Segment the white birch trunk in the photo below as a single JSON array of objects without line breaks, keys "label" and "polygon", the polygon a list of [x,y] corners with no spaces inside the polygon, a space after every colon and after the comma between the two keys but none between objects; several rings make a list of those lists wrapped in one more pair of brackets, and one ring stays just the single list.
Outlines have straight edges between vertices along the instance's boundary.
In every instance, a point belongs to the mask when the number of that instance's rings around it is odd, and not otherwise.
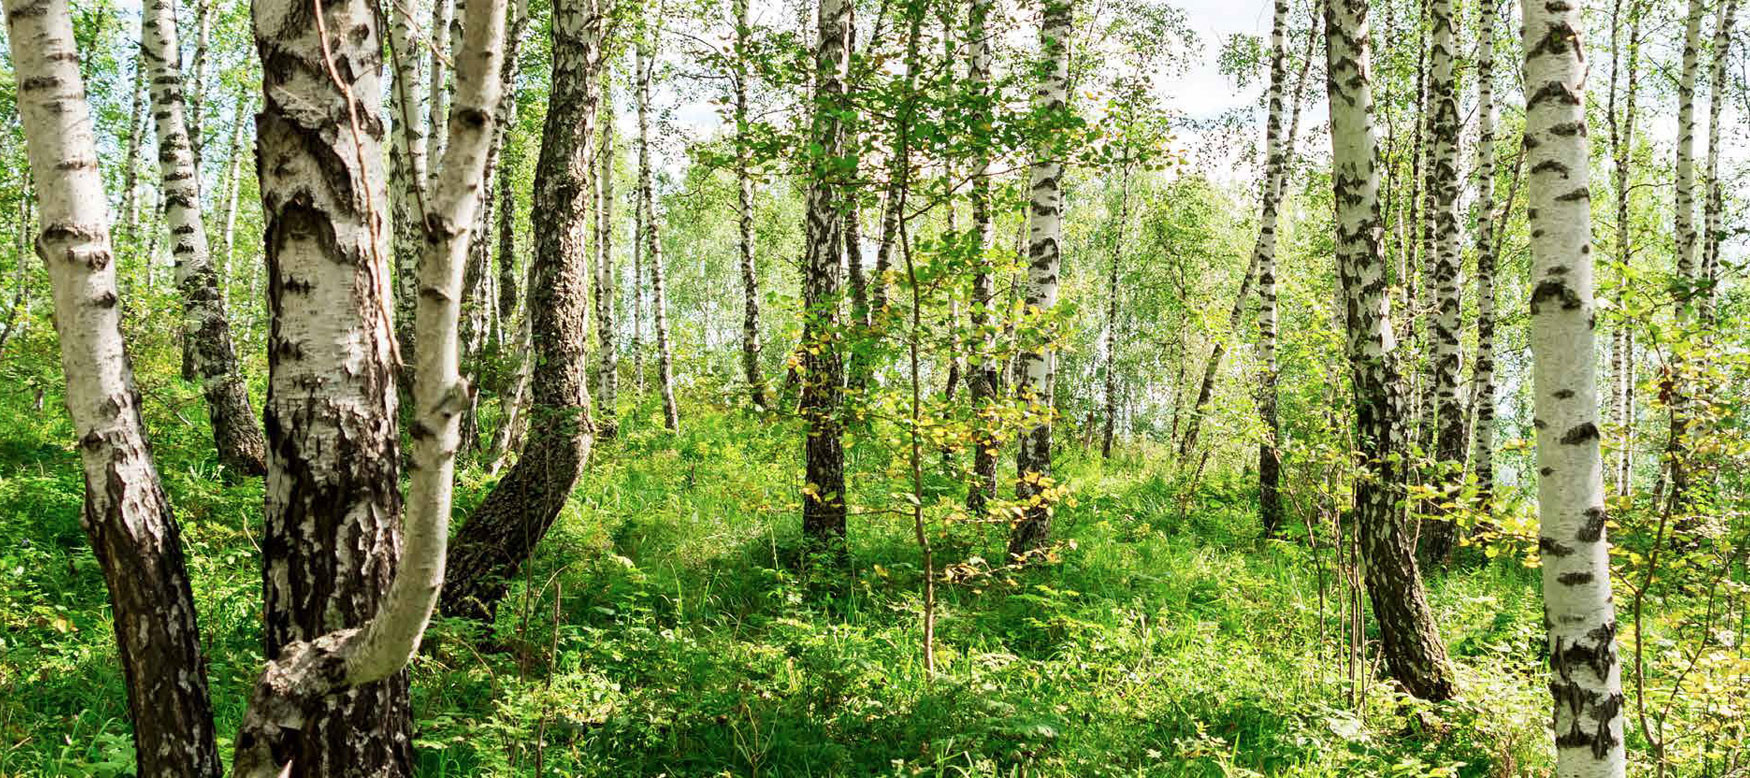
[{"label": "white birch trunk", "polygon": [[1527,3],[1524,7],[1527,185],[1532,237],[1531,345],[1533,353],[1542,575],[1549,646],[1558,777],[1565,778],[1614,778],[1624,775],[1623,706],[1611,585],[1595,382],[1593,277],[1588,154],[1584,93],[1586,68],[1579,31],[1584,28],[1579,7],[1562,3]]},{"label": "white birch trunk", "polygon": [[658,353],[659,387],[663,402],[665,427],[671,431],[678,430],[678,413],[674,392],[672,347],[667,316],[664,267],[660,236],[660,217],[657,213],[650,160],[649,117],[650,99],[650,83],[655,67],[654,52],[657,24],[649,24],[635,49],[635,68],[637,72],[639,194],[643,219],[644,252],[651,276],[653,325]]}]

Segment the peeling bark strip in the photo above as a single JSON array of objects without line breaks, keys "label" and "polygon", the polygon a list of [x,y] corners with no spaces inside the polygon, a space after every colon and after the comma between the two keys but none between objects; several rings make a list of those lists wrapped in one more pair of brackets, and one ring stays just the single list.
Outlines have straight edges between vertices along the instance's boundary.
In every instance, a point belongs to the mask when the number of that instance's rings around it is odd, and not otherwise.
[{"label": "peeling bark strip", "polygon": [[202,387],[220,463],[249,477],[265,473],[265,443],[248,400],[247,391],[237,364],[217,273],[212,262],[202,215],[198,171],[186,121],[175,0],[148,0],[142,30],[142,59],[148,69],[167,225],[173,240],[177,284],[183,300],[186,347],[192,355],[192,367]]},{"label": "peeling bark strip", "polygon": [[854,5],[850,0],[820,0],[815,55],[815,92],[810,139],[820,152],[811,164],[805,214],[805,255],[802,294],[804,325],[800,348],[802,388],[799,409],[807,427],[804,445],[803,531],[806,538],[819,550],[834,554],[844,553],[846,528],[841,409],[844,365],[838,342],[839,274],[844,222],[841,216],[847,189],[838,170],[845,153],[846,83],[851,52]]},{"label": "peeling bark strip", "polygon": [[534,365],[530,378],[529,435],[519,460],[463,525],[450,551],[441,605],[446,614],[489,620],[506,589],[507,582],[557,518],[587,460],[594,438],[587,381],[586,341],[590,256],[587,250],[589,176],[597,110],[597,81],[602,65],[605,16],[612,11],[589,0],[559,0],[553,8],[553,73],[532,202],[538,228],[526,288]]},{"label": "peeling bark strip", "polygon": [[1338,272],[1341,281],[1361,469],[1354,487],[1355,510],[1369,596],[1381,631],[1383,652],[1390,674],[1411,693],[1424,699],[1443,700],[1455,694],[1452,674],[1426,598],[1410,539],[1402,527],[1398,504],[1404,479],[1401,401],[1381,239],[1383,230],[1379,202],[1378,148],[1374,130],[1368,0],[1332,0],[1326,4],[1327,71],[1333,150],[1333,195],[1337,205],[1335,247]]},{"label": "peeling bark strip", "polygon": [[[1015,379],[1019,398],[1029,403],[1037,420],[1021,431],[1017,456],[1016,499],[1022,503],[1022,516],[1012,529],[1008,549],[1010,557],[1021,557],[1043,545],[1049,535],[1052,506],[1049,492],[1052,458],[1051,390],[1057,356],[1048,331],[1043,342],[1030,344],[1018,354]],[[1065,169],[1051,138],[1045,138],[1036,150],[1030,176],[1031,205],[1028,214],[1028,267],[1025,305],[1028,317],[1050,317],[1055,309],[1059,293],[1062,233],[1062,176]],[[1044,0],[1040,40],[1039,83],[1034,96],[1034,112],[1055,125],[1070,113],[1068,89],[1068,57],[1072,18],[1072,0]]]},{"label": "peeling bark strip", "polygon": [[140,417],[138,396],[124,350],[105,195],[68,5],[65,0],[4,0],[11,54],[19,84],[18,103],[43,227],[36,244],[51,280],[69,415],[75,426],[85,478],[85,500],[81,520],[103,573],[115,619],[118,655],[125,681],[140,775],[215,778],[221,774],[195,609],[176,524],[153,463]]},{"label": "peeling bark strip", "polygon": [[[1594,363],[1593,269],[1590,254],[1591,227],[1588,201],[1561,196],[1588,183],[1588,144],[1584,134],[1562,129],[1585,120],[1583,102],[1543,100],[1527,110],[1526,151],[1531,172],[1527,185],[1535,291],[1531,317],[1537,451],[1542,578],[1551,661],[1551,688],[1558,777],[1624,776],[1622,696],[1611,594]],[[1528,91],[1583,95],[1586,70],[1579,37],[1582,16],[1577,6],[1556,2],[1524,4],[1525,77]]]}]

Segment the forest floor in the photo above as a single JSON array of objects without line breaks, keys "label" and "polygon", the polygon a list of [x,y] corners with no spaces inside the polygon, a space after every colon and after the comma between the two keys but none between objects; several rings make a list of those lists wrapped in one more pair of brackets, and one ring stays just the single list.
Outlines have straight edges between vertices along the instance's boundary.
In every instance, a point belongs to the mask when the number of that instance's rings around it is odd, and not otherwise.
[{"label": "forest floor", "polygon": [[[853,578],[797,577],[797,433],[793,427],[695,402],[679,437],[660,431],[655,407],[628,409],[622,439],[605,445],[489,634],[451,620],[437,624],[412,672],[420,775],[770,775],[1123,776],[1157,775],[1505,775],[1546,773],[1549,762],[1535,573],[1510,560],[1462,565],[1432,576],[1430,593],[1457,666],[1463,698],[1436,706],[1405,699],[1375,680],[1359,696],[1348,679],[1335,573],[1301,543],[1258,540],[1252,498],[1239,478],[1208,477],[1191,500],[1155,459],[1132,452],[1107,464],[1070,449],[1058,461],[1073,494],[1056,515],[1057,560],[1020,571],[994,571],[941,587],[938,633],[939,676],[925,677],[920,649],[920,566],[908,512],[873,510],[852,516]],[[27,380],[0,392],[0,775],[124,775],[131,769],[131,744],[104,589],[79,523],[82,483],[71,432],[52,389],[38,412]],[[204,449],[198,401],[169,382],[147,392],[155,448],[188,548],[225,751],[258,664],[260,484],[222,485]],[[1002,526],[960,524],[938,539],[937,558],[948,564],[1000,558]],[[903,505],[883,478],[853,478],[852,506]],[[465,514],[487,490],[479,470],[463,472],[459,510]],[[870,446],[852,446],[851,472],[885,472]],[[957,502],[948,473],[933,467],[930,501]]]}]

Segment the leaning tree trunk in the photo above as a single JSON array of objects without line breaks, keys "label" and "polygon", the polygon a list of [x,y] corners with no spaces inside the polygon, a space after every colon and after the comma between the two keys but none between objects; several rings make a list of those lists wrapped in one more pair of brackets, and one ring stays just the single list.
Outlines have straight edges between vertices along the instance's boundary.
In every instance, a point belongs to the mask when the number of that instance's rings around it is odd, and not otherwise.
[{"label": "leaning tree trunk", "polygon": [[[1430,274],[1434,310],[1429,319],[1429,392],[1432,396],[1432,455],[1441,473],[1430,485],[1442,490],[1456,486],[1465,456],[1465,405],[1458,392],[1461,367],[1459,187],[1458,157],[1459,117],[1454,63],[1456,46],[1455,21],[1451,0],[1431,0],[1429,7],[1432,26],[1429,69],[1429,100],[1433,109],[1429,126],[1429,156],[1427,176],[1429,211],[1426,218],[1432,232]],[[1449,559],[1458,530],[1450,516],[1441,516],[1422,528],[1423,550],[1428,561],[1439,562]],[[1433,506],[1447,502],[1447,498],[1433,500]],[[1446,511],[1430,506],[1436,516]]]},{"label": "leaning tree trunk", "polygon": [[754,250],[754,193],[748,135],[750,128],[748,89],[750,74],[748,64],[751,29],[748,0],[734,0],[735,46],[732,56],[732,71],[735,127],[739,257],[744,296],[742,344],[742,368],[755,408],[765,408],[767,404],[765,384],[760,366],[760,292]]},{"label": "leaning tree trunk", "polygon": [[1497,243],[1494,230],[1495,129],[1496,110],[1493,87],[1496,6],[1491,2],[1483,2],[1478,9],[1478,52],[1476,61],[1478,136],[1475,150],[1477,190],[1473,213],[1476,247],[1477,345],[1473,365],[1472,388],[1477,405],[1470,457],[1471,465],[1478,486],[1479,502],[1485,516],[1492,513],[1496,388],[1494,370]]},{"label": "leaning tree trunk", "polygon": [[1186,427],[1179,445],[1179,455],[1181,463],[1189,461],[1196,449],[1202,422],[1212,400],[1218,374],[1228,347],[1227,339],[1238,333],[1243,318],[1245,302],[1249,297],[1252,285],[1257,275],[1260,258],[1255,251],[1242,279],[1228,316],[1226,334],[1217,334],[1203,368],[1197,396],[1186,422]]},{"label": "leaning tree trunk", "polygon": [[52,284],[69,416],[76,432],[85,476],[85,499],[81,520],[104,575],[115,622],[117,653],[126,686],[138,771],[141,775],[211,777],[221,776],[212,725],[212,713],[195,607],[176,524],[153,463],[140,414],[140,400],[122,342],[115,263],[109,236],[109,220],[92,121],[84,90],[70,12],[66,0],[5,0],[4,8],[18,88],[17,101],[39,204],[41,230],[36,245]]},{"label": "leaning tree trunk", "polygon": [[237,472],[251,476],[265,473],[264,439],[256,421],[236,359],[217,274],[211,260],[201,208],[198,174],[184,120],[184,103],[174,0],[151,0],[146,4],[142,44],[143,58],[151,74],[151,92],[167,222],[174,241],[178,285],[183,301],[185,335],[205,398],[215,444],[221,463]]},{"label": "leaning tree trunk", "polygon": [[[1699,63],[1700,29],[1705,7],[1703,0],[1689,0],[1686,21],[1678,93],[1678,119],[1675,170],[1675,204],[1674,227],[1676,258],[1675,277],[1676,323],[1680,336],[1693,318],[1695,294],[1698,287],[1694,201],[1695,92]],[[1670,423],[1662,473],[1654,492],[1655,509],[1681,513],[1688,498],[1689,472],[1687,439],[1691,413],[1688,396],[1687,363],[1680,348],[1674,352],[1667,365],[1668,402]],[[1678,527],[1685,528],[1691,523],[1681,520]]]},{"label": "leaning tree trunk", "polygon": [[1260,519],[1265,536],[1275,535],[1282,521],[1280,486],[1279,420],[1277,410],[1277,294],[1275,272],[1276,235],[1286,153],[1282,137],[1283,91],[1286,75],[1286,40],[1289,8],[1287,0],[1274,0],[1271,40],[1270,82],[1268,87],[1264,176],[1259,230],[1253,262],[1257,265],[1259,300],[1259,357],[1262,365],[1259,397],[1259,412],[1265,427],[1259,450]]},{"label": "leaning tree trunk", "polygon": [[[1021,351],[1016,368],[1018,396],[1031,406],[1032,420],[1022,430],[1017,458],[1016,496],[1023,513],[1011,531],[1008,551],[1012,558],[1023,557],[1043,545],[1049,535],[1051,511],[1052,404],[1051,391],[1056,354],[1048,328],[1042,342],[1030,344]],[[1064,165],[1047,146],[1040,147],[1031,166],[1026,309],[1029,316],[1053,316],[1058,298],[1062,229],[1062,179]],[[1035,108],[1054,122],[1065,122],[1070,115],[1068,87],[1068,61],[1072,14],[1071,0],[1044,0],[1041,34],[1040,81],[1035,97]]]},{"label": "leaning tree trunk", "polygon": [[649,121],[650,83],[655,67],[653,52],[656,32],[655,25],[650,25],[641,37],[635,49],[635,68],[637,72],[639,193],[642,217],[642,239],[651,279],[653,325],[658,354],[659,388],[662,396],[665,427],[671,431],[678,430],[678,412],[674,392],[672,344],[668,325],[665,286],[665,271],[660,238],[660,218],[657,212],[650,161]]},{"label": "leaning tree trunk", "polygon": [[613,187],[615,116],[608,76],[604,71],[603,79],[601,147],[596,156],[596,251],[594,259],[594,298],[599,357],[597,374],[599,401],[597,429],[600,437],[611,440],[617,433],[618,353],[616,343],[615,302],[616,298],[615,268],[613,256],[613,236],[614,228],[613,207],[615,196]]},{"label": "leaning tree trunk", "polygon": [[815,158],[811,159],[805,216],[805,254],[802,296],[804,324],[800,348],[803,385],[798,409],[807,426],[804,445],[803,534],[817,550],[833,554],[843,554],[847,527],[841,418],[844,363],[839,351],[838,318],[840,258],[843,241],[841,212],[847,191],[838,168],[846,155],[844,119],[854,6],[850,0],[819,0],[814,80],[815,93],[810,132]]},{"label": "leaning tree trunk", "polygon": [[[994,266],[990,255],[993,239],[990,133],[981,129],[970,184],[971,211],[978,249],[972,283],[969,320],[974,334],[968,379],[971,405],[977,420],[973,437],[973,467],[967,487],[966,509],[975,518],[985,517],[988,500],[995,496],[997,451],[1001,443],[995,399],[1000,379],[992,321],[994,298]],[[989,26],[994,0],[970,0],[967,28],[969,95],[973,112],[971,126],[983,128],[992,126],[992,31]]]},{"label": "leaning tree trunk", "polygon": [[610,10],[587,0],[561,0],[553,6],[552,87],[536,173],[533,208],[538,225],[526,293],[534,359],[530,383],[529,434],[519,459],[464,524],[452,546],[443,595],[444,612],[482,620],[492,618],[511,578],[558,516],[586,463],[594,438],[587,383],[588,253],[587,185],[598,99],[596,84],[602,63],[604,18]]},{"label": "leaning tree trunk", "polygon": [[1615,635],[1617,624],[1611,600],[1610,564],[1595,381],[1593,277],[1591,241],[1588,150],[1584,94],[1586,67],[1578,31],[1585,28],[1578,5],[1526,3],[1524,10],[1527,185],[1532,249],[1531,335],[1535,405],[1542,578],[1549,649],[1558,777],[1617,777],[1625,774],[1622,689]]},{"label": "leaning tree trunk", "polygon": [[1429,700],[1445,700],[1454,694],[1453,674],[1426,598],[1411,539],[1405,530],[1399,505],[1405,476],[1401,400],[1382,253],[1377,140],[1374,133],[1368,0],[1331,0],[1326,5],[1327,66],[1333,152],[1333,191],[1337,209],[1335,252],[1342,286],[1361,473],[1354,480],[1354,507],[1368,591],[1380,629],[1383,654],[1390,674],[1411,694]]}]

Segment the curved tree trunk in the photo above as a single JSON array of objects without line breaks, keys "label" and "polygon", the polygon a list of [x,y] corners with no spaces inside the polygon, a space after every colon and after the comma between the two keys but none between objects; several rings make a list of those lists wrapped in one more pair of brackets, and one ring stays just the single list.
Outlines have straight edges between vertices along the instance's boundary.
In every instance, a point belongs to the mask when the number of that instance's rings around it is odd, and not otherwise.
[{"label": "curved tree trunk", "polygon": [[838,166],[846,154],[844,118],[854,7],[850,0],[819,0],[810,140],[818,149],[818,158],[811,159],[805,216],[805,257],[803,272],[802,390],[798,409],[807,426],[804,445],[803,533],[816,549],[837,556],[845,552],[846,511],[842,425],[839,415],[842,402],[844,364],[839,349],[838,323],[840,257],[843,243],[841,210],[846,196]]},{"label": "curved tree trunk", "polygon": [[1586,66],[1578,33],[1584,26],[1578,6],[1530,3],[1525,6],[1524,31],[1528,205],[1532,230],[1531,318],[1537,449],[1542,578],[1550,661],[1558,776],[1615,778],[1625,774],[1622,691],[1615,633],[1596,394],[1588,148],[1584,105]]},{"label": "curved tree trunk", "polygon": [[656,25],[650,24],[635,49],[635,67],[638,75],[639,183],[644,247],[651,277],[653,325],[658,353],[659,388],[662,396],[665,427],[671,431],[678,430],[678,410],[674,396],[672,347],[668,324],[665,290],[665,272],[660,239],[660,217],[657,213],[650,162],[649,123],[650,83],[655,67],[653,52],[657,32]]},{"label": "curved tree trunk", "polygon": [[605,9],[588,0],[562,0],[554,5],[552,90],[536,172],[533,207],[538,225],[527,293],[534,362],[530,381],[529,436],[516,463],[463,525],[452,547],[443,592],[443,611],[453,615],[489,620],[506,590],[507,582],[557,518],[586,463],[594,438],[587,384],[586,327],[588,314],[587,185],[598,98],[596,84],[602,60]]},{"label": "curved tree trunk", "polygon": [[103,572],[115,621],[118,659],[126,686],[138,770],[141,775],[216,778],[221,774],[213,733],[211,705],[193,598],[176,524],[153,463],[140,416],[140,400],[123,347],[114,256],[110,244],[107,206],[69,9],[65,0],[4,0],[11,54],[19,85],[18,104],[40,209],[41,230],[36,245],[51,280],[68,410],[78,438],[85,479],[85,499],[81,521]]},{"label": "curved tree trunk", "polygon": [[265,473],[264,440],[251,406],[235,355],[217,274],[212,262],[202,216],[198,174],[184,117],[181,64],[174,0],[148,0],[143,28],[143,60],[148,66],[167,222],[175,241],[172,250],[176,260],[176,280],[183,300],[185,336],[194,353],[193,365],[202,387],[220,462],[238,473],[251,476]]},{"label": "curved tree trunk", "polygon": [[[1011,557],[1022,557],[1043,545],[1049,535],[1051,510],[1052,404],[1051,391],[1056,354],[1050,341],[1023,347],[1015,370],[1019,397],[1028,403],[1036,418],[1022,430],[1017,458],[1016,498],[1022,503],[1023,515],[1011,530],[1008,550]],[[1058,296],[1061,261],[1063,162],[1041,150],[1031,166],[1031,202],[1028,218],[1028,277],[1026,308],[1030,316],[1052,316]],[[1059,120],[1069,115],[1068,60],[1072,18],[1071,0],[1044,0],[1041,34],[1040,81],[1035,97],[1035,108]]]},{"label": "curved tree trunk", "polygon": [[1333,149],[1333,194],[1337,204],[1336,259],[1342,287],[1361,470],[1354,483],[1355,514],[1368,591],[1382,636],[1382,649],[1389,672],[1409,692],[1424,699],[1443,700],[1455,694],[1452,673],[1425,595],[1412,544],[1398,506],[1404,483],[1401,401],[1382,250],[1377,141],[1374,132],[1367,0],[1332,0],[1326,4],[1327,65]]}]

